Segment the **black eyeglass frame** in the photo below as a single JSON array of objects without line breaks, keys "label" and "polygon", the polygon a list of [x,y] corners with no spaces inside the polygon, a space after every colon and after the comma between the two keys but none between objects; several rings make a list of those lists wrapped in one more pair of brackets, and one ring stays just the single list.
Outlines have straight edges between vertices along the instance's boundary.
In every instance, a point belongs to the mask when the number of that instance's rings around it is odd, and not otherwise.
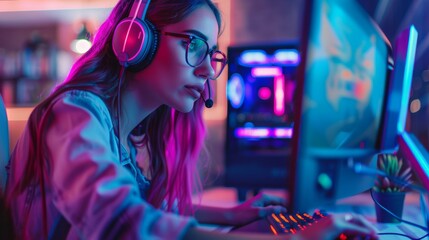
[{"label": "black eyeglass frame", "polygon": [[[204,61],[208,54],[210,57],[211,61],[220,62],[222,63],[222,66],[218,73],[215,77],[210,79],[216,79],[220,76],[228,62],[226,55],[222,51],[214,49],[210,50],[209,51],[209,46],[206,40],[194,35],[181,33],[167,32],[160,32],[164,35],[175,37],[179,38],[188,39],[188,42],[186,46],[186,57],[185,59],[187,64],[192,67],[197,67],[201,65]],[[204,42],[206,46],[206,52],[204,56],[198,64],[194,65],[189,63],[188,56],[188,52],[189,46],[193,39],[198,39]],[[213,55],[216,53],[223,55],[223,59],[213,58]]]}]

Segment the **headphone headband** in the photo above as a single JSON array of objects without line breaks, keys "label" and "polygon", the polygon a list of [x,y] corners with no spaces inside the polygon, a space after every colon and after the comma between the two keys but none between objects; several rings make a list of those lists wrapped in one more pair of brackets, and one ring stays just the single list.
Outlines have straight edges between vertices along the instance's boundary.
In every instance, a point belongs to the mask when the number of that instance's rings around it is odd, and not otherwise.
[{"label": "headphone headband", "polygon": [[150,0],[136,0],[133,4],[128,17],[122,20],[116,27],[112,41],[112,48],[120,64],[132,71],[138,71],[144,69],[152,60],[155,54],[158,44],[158,34],[154,26],[148,21],[145,18],[150,2]]},{"label": "headphone headband", "polygon": [[136,18],[136,17],[141,19],[144,20],[146,16],[149,5],[151,1],[152,0],[135,0],[132,7],[130,12],[129,17]]}]

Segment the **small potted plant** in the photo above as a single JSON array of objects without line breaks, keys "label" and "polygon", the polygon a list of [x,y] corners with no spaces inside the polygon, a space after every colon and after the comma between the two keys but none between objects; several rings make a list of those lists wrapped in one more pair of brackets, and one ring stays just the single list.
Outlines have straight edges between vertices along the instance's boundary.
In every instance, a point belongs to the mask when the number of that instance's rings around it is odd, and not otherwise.
[{"label": "small potted plant", "polygon": [[[413,183],[411,179],[412,175],[411,168],[405,164],[405,162],[395,154],[378,154],[377,165],[379,170],[385,173],[385,176],[379,176],[376,180],[373,188],[374,198],[379,204],[401,218],[407,186]],[[389,213],[383,209],[376,203],[375,203],[377,219],[378,222],[386,223],[400,222]]]}]

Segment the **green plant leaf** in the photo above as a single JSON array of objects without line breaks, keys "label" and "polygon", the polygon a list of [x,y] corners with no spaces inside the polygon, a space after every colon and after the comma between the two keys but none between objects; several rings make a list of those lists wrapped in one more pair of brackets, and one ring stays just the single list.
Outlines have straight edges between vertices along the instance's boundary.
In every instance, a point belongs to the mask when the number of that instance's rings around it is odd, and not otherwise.
[{"label": "green plant leaf", "polygon": [[374,188],[381,192],[395,192],[402,191],[412,182],[411,177],[412,179],[412,172],[410,167],[408,167],[403,159],[394,154],[379,154],[378,157],[377,166],[380,170],[385,172],[388,176],[392,176],[398,178],[406,184],[397,184],[391,181],[386,177],[381,177],[381,176],[376,179],[374,184]]}]

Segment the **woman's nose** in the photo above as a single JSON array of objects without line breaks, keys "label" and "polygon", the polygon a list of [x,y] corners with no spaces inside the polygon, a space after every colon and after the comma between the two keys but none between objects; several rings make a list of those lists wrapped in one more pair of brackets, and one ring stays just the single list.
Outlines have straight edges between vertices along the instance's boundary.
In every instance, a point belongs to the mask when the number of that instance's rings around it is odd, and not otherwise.
[{"label": "woman's nose", "polygon": [[207,79],[210,79],[214,77],[215,71],[211,63],[211,59],[210,55],[207,55],[203,62],[198,66],[195,69],[195,74],[200,77]]}]

